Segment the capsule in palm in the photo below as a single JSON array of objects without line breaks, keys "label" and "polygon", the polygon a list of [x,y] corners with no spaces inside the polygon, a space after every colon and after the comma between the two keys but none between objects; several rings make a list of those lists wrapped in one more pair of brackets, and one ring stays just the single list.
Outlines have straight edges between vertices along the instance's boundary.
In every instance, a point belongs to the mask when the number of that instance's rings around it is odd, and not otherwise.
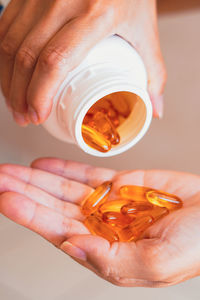
[{"label": "capsule in palm", "polygon": [[90,215],[92,216],[88,216],[84,221],[85,226],[86,226],[93,235],[97,235],[102,237],[106,239],[111,242],[117,241],[119,240],[118,235],[110,226],[103,222],[101,218],[95,215]]},{"label": "capsule in palm", "polygon": [[117,230],[117,231],[120,241],[124,242],[135,241],[139,239],[147,228],[153,224],[153,219],[152,217],[148,215],[149,216],[144,215],[146,216],[141,216],[135,219],[134,220],[133,222],[126,227],[121,229],[122,230]]},{"label": "capsule in palm", "polygon": [[110,211],[107,212],[103,213],[102,218],[103,221],[108,224],[112,226],[122,227],[126,227],[128,225],[132,222],[134,217],[132,216],[126,216],[121,213],[117,212]]},{"label": "capsule in palm", "polygon": [[161,207],[165,207],[169,210],[173,210],[178,209],[182,207],[182,202],[180,198],[175,195],[164,192],[162,191],[152,190],[146,192],[146,197],[149,202],[153,204]]},{"label": "capsule in palm", "polygon": [[169,210],[167,208],[163,207],[161,207],[153,205],[153,208],[149,210],[143,211],[139,211],[135,213],[135,217],[151,216],[153,220],[153,222],[155,222],[162,218],[163,217],[169,214]]},{"label": "capsule in palm", "polygon": [[127,186],[122,186],[120,189],[120,194],[122,198],[131,199],[135,201],[140,201],[144,202],[147,201],[146,194],[147,192],[152,190],[152,188],[145,187],[141,186],[131,185],[125,185]]},{"label": "capsule in palm", "polygon": [[139,202],[135,201],[132,201],[127,204],[123,206],[122,205],[121,212],[122,214],[127,215],[135,215],[135,213],[144,211],[151,210],[153,207],[154,206],[150,203],[146,201],[147,202],[137,201]]},{"label": "capsule in palm", "polygon": [[116,212],[120,213],[121,212],[121,208],[125,205],[130,204],[130,200],[124,199],[117,199],[115,200],[110,200],[106,202],[99,206],[99,212],[102,214],[108,212]]},{"label": "capsule in palm", "polygon": [[105,182],[101,185],[97,187],[93,193],[87,198],[85,200],[82,206],[82,213],[87,216],[92,214],[93,213],[97,210],[98,210],[98,207],[106,201],[110,192],[112,186],[112,182],[110,181],[106,181],[108,182]]},{"label": "capsule in palm", "polygon": [[97,150],[101,152],[108,152],[111,148],[111,142],[104,137],[104,135],[97,131],[93,128],[89,126],[82,124],[82,135],[84,140],[86,144],[92,148]]}]

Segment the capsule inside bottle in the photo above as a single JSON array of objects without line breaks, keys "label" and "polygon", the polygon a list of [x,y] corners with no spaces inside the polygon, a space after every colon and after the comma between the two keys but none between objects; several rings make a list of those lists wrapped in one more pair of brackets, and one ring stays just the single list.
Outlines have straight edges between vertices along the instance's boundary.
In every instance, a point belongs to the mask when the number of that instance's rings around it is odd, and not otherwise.
[{"label": "capsule inside bottle", "polygon": [[[110,151],[114,148],[123,145],[127,143],[136,136],[140,131],[144,124],[146,116],[146,107],[142,99],[138,96],[133,93],[121,91],[107,95],[92,105],[86,114],[83,120],[82,125],[82,136],[86,144],[92,148],[100,152],[106,152]],[[98,136],[98,133],[102,135]]]}]

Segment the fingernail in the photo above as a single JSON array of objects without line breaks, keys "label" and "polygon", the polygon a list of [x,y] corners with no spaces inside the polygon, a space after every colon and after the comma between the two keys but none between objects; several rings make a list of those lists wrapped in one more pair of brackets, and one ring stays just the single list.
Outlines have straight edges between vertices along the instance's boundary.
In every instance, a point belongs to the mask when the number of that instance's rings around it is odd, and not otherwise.
[{"label": "fingernail", "polygon": [[153,104],[154,113],[154,117],[159,118],[157,119],[162,119],[163,115],[164,104],[163,97],[164,99],[163,95],[155,96],[156,95],[151,95],[152,104]]},{"label": "fingernail", "polygon": [[60,249],[69,255],[75,258],[77,258],[81,260],[86,261],[87,259],[86,253],[81,249],[77,247],[70,243],[70,242],[67,241],[65,242],[61,245]]},{"label": "fingernail", "polygon": [[24,116],[24,115],[18,112],[15,112],[14,110],[13,115],[13,116],[16,122],[21,126],[26,127],[27,125],[27,121]]},{"label": "fingernail", "polygon": [[38,116],[35,110],[30,106],[29,105],[28,111],[29,117],[32,123],[37,124],[39,121]]}]

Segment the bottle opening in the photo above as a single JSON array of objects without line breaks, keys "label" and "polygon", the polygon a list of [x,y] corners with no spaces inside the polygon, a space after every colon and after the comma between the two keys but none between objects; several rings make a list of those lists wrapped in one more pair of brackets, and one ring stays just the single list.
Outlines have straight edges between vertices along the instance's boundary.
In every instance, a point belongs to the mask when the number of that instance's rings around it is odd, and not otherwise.
[{"label": "bottle opening", "polygon": [[138,136],[145,124],[147,117],[147,111],[146,106],[141,97],[132,92],[124,91],[110,93],[94,103],[89,109],[85,115],[82,122],[82,137],[85,143],[88,146],[96,151],[103,153],[110,152],[113,156],[117,148],[121,153],[120,149],[125,147],[131,143]]}]

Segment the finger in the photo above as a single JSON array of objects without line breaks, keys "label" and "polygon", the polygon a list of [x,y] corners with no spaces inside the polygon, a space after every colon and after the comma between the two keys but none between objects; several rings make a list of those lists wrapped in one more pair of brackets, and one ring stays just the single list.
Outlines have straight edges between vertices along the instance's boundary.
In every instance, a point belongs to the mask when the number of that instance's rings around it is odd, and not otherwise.
[{"label": "finger", "polygon": [[[19,13],[9,28],[1,44],[0,54],[1,72],[0,72],[2,88],[9,104],[11,106],[14,108],[13,104],[10,100],[10,95],[9,95],[15,59],[18,49],[31,28],[40,16],[40,12],[39,7],[35,5],[34,1],[26,1],[21,8]],[[29,120],[25,114],[27,110],[25,103],[23,103],[23,111],[24,115],[17,112],[14,113],[14,117],[16,121],[19,125],[24,126],[28,124]]]},{"label": "finger", "polygon": [[64,160],[55,158],[41,158],[36,160],[30,165],[34,168],[35,168],[50,172],[69,179],[84,183],[93,187],[95,187],[101,184],[102,182],[111,180],[116,176],[117,172],[114,170],[103,168],[99,168],[77,162]]},{"label": "finger", "polygon": [[153,21],[153,29],[152,25],[143,27],[145,31],[142,35],[142,40],[140,36],[140,42],[136,43],[137,47],[136,47],[141,55],[144,61],[145,65],[147,69],[148,77],[148,86],[150,97],[152,102],[153,110],[154,117],[162,118],[163,114],[163,96],[164,88],[166,81],[166,71],[162,54],[160,46],[158,28],[157,22],[156,1],[154,1],[154,5],[151,5],[152,12],[150,14],[150,25]]},{"label": "finger", "polygon": [[53,97],[54,97],[58,88],[63,81],[67,74],[79,64],[87,54],[90,49],[99,41],[111,33],[111,18],[104,19],[104,26],[102,26],[102,17],[97,17],[90,14],[89,15],[78,17],[72,20],[62,28],[48,44],[42,52],[40,56],[30,84],[28,90],[29,116],[33,122],[37,124],[45,121],[51,110]]},{"label": "finger", "polygon": [[[39,55],[42,50],[50,39],[55,35],[58,30],[64,26],[71,17],[70,11],[66,9],[66,2],[61,3],[61,1],[58,6],[57,3],[52,2],[48,4],[48,8],[32,29],[31,29],[18,50],[15,61],[12,79],[10,91],[10,100],[15,111],[19,112],[23,114],[26,101],[27,89],[29,84]],[[65,9],[65,13],[63,13],[63,9]]]},{"label": "finger", "polygon": [[[155,270],[153,265],[156,265],[157,259],[153,264],[151,257],[154,250],[155,254],[159,244],[159,240],[155,239],[151,239],[141,240],[136,243],[134,242],[127,243],[115,242],[111,244],[106,240],[100,237],[89,235],[77,235],[71,237],[61,244],[61,250],[73,257],[81,260],[83,257],[98,275],[115,284],[121,286],[143,286],[148,287],[157,286],[161,286],[164,284],[159,279],[157,268]],[[162,248],[160,245],[159,252]],[[79,258],[79,253],[81,254]]]},{"label": "finger", "polygon": [[18,14],[24,2],[24,0],[14,0],[10,1],[0,18],[0,41],[3,39],[9,28],[12,23]]},{"label": "finger", "polygon": [[82,214],[79,206],[65,201],[62,201],[42,190],[34,186],[29,183],[22,181],[9,175],[0,173],[0,193],[7,192],[14,192],[19,193],[27,197],[36,202],[48,207],[61,214],[70,218],[78,219],[79,220],[83,220],[83,216]]},{"label": "finger", "polygon": [[161,118],[163,114],[163,92],[166,80],[166,72],[160,46],[157,21],[156,0],[147,2],[145,0],[143,3],[142,10],[139,14],[139,21],[137,20],[135,28],[133,27],[132,31],[123,32],[123,36],[133,45],[141,56],[144,62],[147,71],[148,81],[148,86],[150,97],[152,102],[153,110],[154,117]]},{"label": "finger", "polygon": [[[0,48],[1,48],[1,44],[10,26],[15,19],[19,13],[24,2],[24,0],[12,0],[14,1],[9,2],[8,6],[5,9],[0,19]],[[6,96],[6,91],[7,89],[2,86],[2,80],[1,80],[3,76],[1,75],[3,67],[3,62],[0,54],[0,66],[1,64],[0,73],[0,78],[1,86],[4,96]],[[7,78],[9,73],[8,69],[7,68],[4,72],[4,74]],[[11,109],[10,105],[7,99],[6,98],[6,103],[9,109]]]},{"label": "finger", "polygon": [[5,216],[17,223],[39,234],[50,242],[59,247],[61,243],[71,236],[78,234],[88,234],[88,231],[82,223],[78,221],[65,217],[49,208],[37,203],[22,195],[15,193],[11,192],[7,192],[0,195],[0,212]]},{"label": "finger", "polygon": [[[57,175],[53,174],[40,170],[28,168],[16,165],[0,165],[0,172],[2,173],[0,185],[4,186],[6,181],[6,186],[9,185],[12,189],[11,179],[10,177],[14,174],[14,176],[24,181],[25,185],[23,185],[24,189],[31,188],[28,186],[34,186],[50,194],[55,197],[65,201],[78,204],[82,202],[82,200],[90,194],[94,190],[88,186],[62,177]],[[8,180],[4,174],[8,174],[9,178]],[[20,193],[20,187],[19,190]],[[22,182],[21,185],[22,187]]]}]

